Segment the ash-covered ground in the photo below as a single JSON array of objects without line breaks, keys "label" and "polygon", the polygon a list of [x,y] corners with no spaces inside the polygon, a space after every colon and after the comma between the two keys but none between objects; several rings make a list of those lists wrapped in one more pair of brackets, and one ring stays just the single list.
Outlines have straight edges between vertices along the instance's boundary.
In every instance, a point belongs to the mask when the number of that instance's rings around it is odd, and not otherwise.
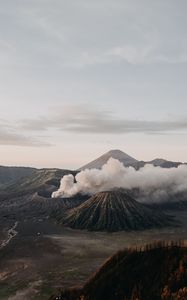
[{"label": "ash-covered ground", "polygon": [[[169,228],[149,230],[138,232],[119,232],[115,233],[91,232],[69,229],[60,225],[55,224],[50,220],[42,219],[38,220],[34,219],[24,220],[19,220],[16,225],[13,220],[3,224],[1,222],[1,245],[5,245],[0,248],[0,299],[5,300],[23,300],[29,299],[39,300],[46,299],[56,290],[63,287],[69,287],[77,285],[81,285],[99,268],[108,257],[112,255],[118,250],[128,246],[140,245],[157,240],[173,240],[186,239],[187,235],[187,211],[172,211],[171,213],[176,215],[177,219],[182,222],[182,226],[177,228]],[[8,243],[4,242],[8,239]]]}]

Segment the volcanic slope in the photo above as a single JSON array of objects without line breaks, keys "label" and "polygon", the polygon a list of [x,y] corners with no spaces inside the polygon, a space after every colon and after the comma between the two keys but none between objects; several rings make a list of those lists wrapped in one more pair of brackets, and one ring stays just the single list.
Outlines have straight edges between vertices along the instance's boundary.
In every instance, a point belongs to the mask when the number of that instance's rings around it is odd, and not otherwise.
[{"label": "volcanic slope", "polygon": [[115,190],[113,191],[101,192],[95,195],[89,199],[79,206],[75,208],[68,211],[66,216],[63,220],[64,225],[77,229],[85,229],[93,231],[109,231],[134,230],[140,230],[157,227],[158,228],[166,226],[173,224],[173,218],[160,212],[147,207],[133,199],[129,195],[124,192],[120,190]]},{"label": "volcanic slope", "polygon": [[0,219],[10,219],[15,218],[18,220],[25,218],[31,217],[38,218],[43,217],[47,217],[47,218],[53,214],[57,215],[59,210],[63,214],[66,209],[72,208],[81,204],[86,198],[78,195],[73,198],[69,199],[54,199],[50,198],[53,191],[59,186],[61,177],[72,172],[73,175],[77,173],[72,171],[67,170],[51,169],[43,169],[41,170],[37,170],[31,175],[20,179],[13,184],[7,186],[0,191]]},{"label": "volcanic slope", "polygon": [[86,284],[82,289],[75,289],[62,291],[58,298],[53,297],[50,299],[69,300],[78,300],[82,299],[87,300],[101,300],[105,299],[110,300],[130,300],[134,299],[141,300],[183,300],[187,299],[187,248],[179,244],[174,245],[172,242],[168,246],[164,243],[158,243],[154,245],[149,245],[141,249],[135,250],[124,250],[117,253],[104,264],[101,268]]},{"label": "volcanic slope", "polygon": [[137,160],[120,150],[110,150],[110,151],[104,154],[98,158],[80,168],[79,170],[90,169],[95,168],[99,169],[102,168],[103,165],[107,163],[107,161],[111,158],[117,159],[125,165],[123,166],[133,166],[137,164],[138,162]]},{"label": "volcanic slope", "polygon": [[59,186],[61,178],[65,175],[70,174],[76,175],[75,171],[56,169],[38,169],[33,172],[30,176],[26,176],[22,178],[21,178],[12,184],[10,184],[6,186],[2,189],[0,194],[1,199],[3,194],[9,198],[11,198],[16,196],[20,196],[31,194],[35,194],[33,193],[37,192],[43,196],[45,196],[50,197],[51,193]]}]

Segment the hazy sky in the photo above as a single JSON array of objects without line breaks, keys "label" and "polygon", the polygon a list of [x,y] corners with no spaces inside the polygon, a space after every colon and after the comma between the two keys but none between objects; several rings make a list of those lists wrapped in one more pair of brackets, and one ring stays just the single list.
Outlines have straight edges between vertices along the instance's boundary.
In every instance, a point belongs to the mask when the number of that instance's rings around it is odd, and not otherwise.
[{"label": "hazy sky", "polygon": [[0,0],[0,164],[9,165],[25,165],[68,168],[77,168],[106,151],[117,148],[122,150],[138,159],[148,160],[158,157],[174,160],[187,161],[187,0],[181,0],[93,0]]}]

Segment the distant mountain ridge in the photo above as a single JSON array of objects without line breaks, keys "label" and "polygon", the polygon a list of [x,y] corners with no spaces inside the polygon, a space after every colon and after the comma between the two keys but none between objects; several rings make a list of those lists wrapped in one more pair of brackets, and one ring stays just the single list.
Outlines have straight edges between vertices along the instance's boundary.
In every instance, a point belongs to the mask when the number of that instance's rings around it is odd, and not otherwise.
[{"label": "distant mountain ridge", "polygon": [[7,184],[19,179],[23,177],[29,176],[33,174],[36,170],[35,168],[28,167],[24,167],[4,166],[0,166],[0,185],[5,184]]},{"label": "distant mountain ridge", "polygon": [[31,174],[27,176],[23,176],[14,180],[13,182],[8,183],[5,185],[1,187],[1,192],[8,195],[8,197],[17,196],[28,194],[32,194],[36,192],[37,192],[43,196],[50,197],[51,193],[58,188],[61,178],[65,175],[71,174],[75,175],[76,171],[67,170],[59,169],[35,169]]},{"label": "distant mountain ridge", "polygon": [[45,180],[44,177],[50,174],[55,174],[54,179],[58,173],[56,181],[56,185],[58,186],[60,179],[60,175],[65,175],[69,173],[75,174],[80,171],[87,169],[91,169],[93,168],[100,169],[111,157],[118,160],[123,163],[123,165],[127,167],[131,166],[137,169],[141,168],[146,164],[150,164],[164,168],[178,167],[180,165],[184,163],[180,162],[174,162],[159,158],[147,162],[138,160],[120,150],[116,149],[115,150],[111,150],[98,158],[85,165],[81,167],[75,171],[55,168],[46,168],[40,169],[29,167],[0,166],[0,189],[4,188],[7,184],[7,186],[16,184],[20,184],[20,187],[27,182],[29,187],[29,177],[31,181],[39,179],[43,176],[43,180]]},{"label": "distant mountain ridge", "polygon": [[184,163],[180,162],[176,162],[165,160],[166,159],[157,158],[151,161],[140,161],[132,157],[124,152],[120,150],[114,149],[116,150],[111,150],[98,158],[83,166],[78,169],[78,171],[82,171],[82,170],[95,168],[97,169],[101,169],[103,165],[107,163],[108,159],[111,158],[117,159],[121,162],[122,162],[124,166],[129,167],[127,166],[131,166],[137,169],[144,166],[146,164],[151,164],[155,166],[159,166],[165,168],[177,167],[182,164]]},{"label": "distant mountain ridge", "polygon": [[165,168],[177,167],[182,164],[184,163],[180,162],[176,162],[170,161],[163,159],[158,158],[156,159],[155,159],[151,161],[147,162],[154,165],[155,166],[159,166]]}]

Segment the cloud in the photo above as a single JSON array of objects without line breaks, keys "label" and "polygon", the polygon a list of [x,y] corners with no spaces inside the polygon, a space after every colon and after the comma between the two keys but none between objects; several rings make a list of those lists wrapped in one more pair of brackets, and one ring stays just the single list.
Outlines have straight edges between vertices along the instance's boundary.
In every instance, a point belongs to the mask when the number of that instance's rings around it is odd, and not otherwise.
[{"label": "cloud", "polygon": [[115,57],[116,57],[129,63],[130,64],[142,64],[149,61],[149,57],[151,53],[152,47],[150,46],[136,47],[131,45],[127,45],[125,46],[121,46],[112,48],[108,53],[109,56],[114,58]]},{"label": "cloud", "polygon": [[53,145],[46,140],[47,136],[42,133],[52,131],[54,136],[62,132],[66,133],[87,134],[96,134],[100,135],[104,134],[113,135],[118,135],[134,133],[157,134],[171,134],[175,132],[186,132],[187,128],[187,120],[158,120],[153,121],[147,120],[129,119],[123,118],[113,112],[105,110],[99,110],[92,106],[88,107],[86,104],[84,105],[67,106],[58,108],[58,111],[48,114],[50,115],[43,116],[33,119],[28,119],[18,120],[14,123],[3,120],[0,120],[0,145],[15,145],[19,146],[42,147],[52,146]]},{"label": "cloud", "polygon": [[[69,0],[66,4],[58,0],[53,5],[51,1],[46,1],[43,7],[43,0],[35,2],[25,2],[22,0],[22,6],[17,1],[13,4],[6,3],[2,5],[2,24],[5,34],[3,43],[13,42],[16,52],[10,50],[6,63],[10,63],[10,55],[14,60],[17,56],[16,53],[22,58],[19,63],[23,65],[28,58],[25,54],[25,51],[31,60],[31,66],[35,66],[42,65],[43,59],[45,66],[52,62],[62,67],[84,67],[92,65],[98,65],[114,63],[119,60],[132,64],[157,63],[176,63],[187,62],[186,50],[187,50],[186,40],[185,13],[186,3],[180,6],[175,3],[159,1],[155,4],[148,5],[147,1],[132,3],[132,1],[118,1],[118,4],[111,1],[105,1],[102,4],[98,1],[94,2],[80,1],[74,2]],[[168,12],[167,19],[168,27],[166,24],[165,11]],[[11,31],[6,32],[11,24]],[[180,22],[178,22],[178,16],[180,13]]]},{"label": "cloud", "polygon": [[118,160],[111,158],[103,165],[101,169],[86,169],[78,173],[75,177],[71,174],[64,176],[61,180],[60,188],[51,195],[55,198],[60,197],[70,197],[79,193],[91,195],[101,191],[107,191],[116,188],[123,188],[127,190],[139,190],[139,201],[150,202],[173,201],[170,199],[175,199],[175,195],[182,193],[186,194],[187,190],[187,165],[181,165],[176,168],[165,169],[165,168],[158,167],[148,164],[138,170],[137,170],[132,167],[126,167]]},{"label": "cloud", "polygon": [[18,129],[14,128],[9,124],[5,122],[1,122],[0,127],[0,145],[5,145],[24,146],[33,147],[50,146],[50,144],[44,141],[41,141],[37,138],[22,134],[18,132]]},{"label": "cloud", "polygon": [[109,111],[102,110],[98,110],[93,107],[87,108],[86,105],[80,105],[78,106],[67,106],[63,108],[59,109],[58,113],[48,116],[35,119],[23,120],[20,124],[24,130],[35,131],[46,131],[52,129],[67,132],[78,133],[101,134],[117,134],[138,133],[161,134],[170,132],[186,130],[187,128],[187,120],[159,120],[157,121],[130,119],[123,118]]},{"label": "cloud", "polygon": [[79,56],[69,62],[68,61],[64,64],[71,67],[75,67],[79,68],[91,65],[111,64],[120,62],[124,62],[132,65],[155,64],[163,63],[164,64],[168,64],[187,63],[187,56],[186,52],[187,46],[186,48],[174,53],[170,50],[169,53],[164,54],[164,49],[160,49],[159,45],[149,42],[145,43],[147,44],[141,45],[136,45],[130,44],[115,46],[111,48],[103,50],[98,51],[85,51],[79,54]]}]

